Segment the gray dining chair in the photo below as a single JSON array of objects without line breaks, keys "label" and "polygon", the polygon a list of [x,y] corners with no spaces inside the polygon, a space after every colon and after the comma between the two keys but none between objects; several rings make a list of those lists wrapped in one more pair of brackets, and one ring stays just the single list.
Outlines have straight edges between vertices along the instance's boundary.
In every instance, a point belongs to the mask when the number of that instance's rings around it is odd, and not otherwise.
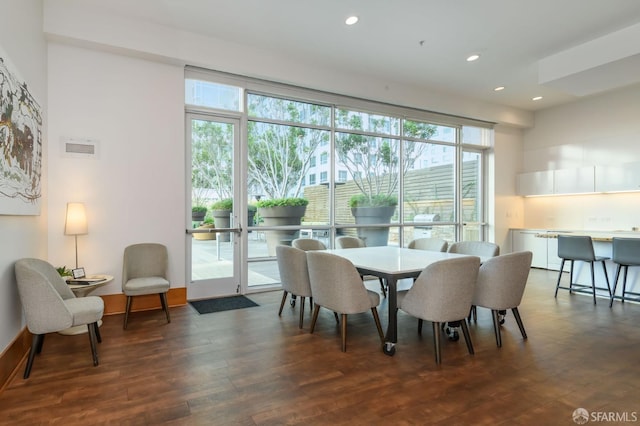
[{"label": "gray dining chair", "polygon": [[[610,307],[612,307],[621,270],[624,270],[623,283],[620,299],[624,303],[625,299],[640,302],[640,293],[627,291],[627,282],[628,268],[640,266],[640,238],[626,238],[614,237],[612,240],[612,260],[617,266],[612,290],[610,300]],[[627,295],[633,296],[630,299]]]},{"label": "gray dining chair", "polygon": [[[349,236],[341,236],[336,238],[336,248],[340,249],[344,249],[359,248],[366,247],[365,241],[357,237]],[[382,278],[378,278],[383,296],[386,298],[386,286]],[[365,277],[361,276],[364,281]]]},{"label": "gray dining chair", "polygon": [[320,307],[328,309],[341,316],[341,327],[342,351],[346,353],[347,325],[347,315],[361,313],[371,310],[380,339],[381,344],[384,344],[384,338],[377,310],[380,300],[379,293],[367,290],[355,266],[348,260],[336,255],[319,251],[306,251],[311,289],[313,297],[314,309],[310,331],[313,334],[318,316]]},{"label": "gray dining chair", "polygon": [[[451,244],[448,249],[448,253],[466,254],[481,257],[494,257],[500,255],[500,246],[494,243],[483,241],[459,241]],[[477,314],[475,306],[472,305],[469,315],[469,319],[473,318],[474,321],[477,321]],[[503,323],[507,311],[500,311],[499,314],[500,322]]]},{"label": "gray dining chair", "polygon": [[484,261],[480,268],[473,298],[473,305],[490,309],[492,314],[496,343],[498,347],[502,347],[502,342],[498,312],[502,310],[511,309],[523,338],[527,340],[527,335],[520,316],[518,308],[521,303],[531,266],[532,252],[524,251],[497,256]]},{"label": "gray dining chair", "polygon": [[125,248],[123,257],[122,290],[127,299],[124,320],[123,329],[127,328],[133,297],[154,294],[158,294],[168,323],[171,323],[167,299],[166,295],[170,288],[170,283],[168,279],[168,252],[166,246],[156,243],[141,243],[131,245]]},{"label": "gray dining chair", "polygon": [[[607,290],[610,298],[613,295],[610,286],[605,261],[610,257],[602,256],[596,256],[594,250],[591,236],[568,235],[558,234],[558,257],[562,258],[554,297],[557,297],[559,289],[569,290],[569,292],[592,293],[593,303],[596,304],[596,290]],[[591,280],[591,286],[574,283],[574,265],[577,260],[590,264]],[[595,281],[595,262],[601,262],[607,287],[597,287]],[[570,260],[569,286],[561,286],[561,281],[563,274],[564,265],[567,260]]]},{"label": "gray dining chair", "polygon": [[471,307],[473,297],[480,265],[480,258],[476,256],[466,256],[437,261],[426,267],[420,274],[409,290],[398,292],[398,305],[399,309],[419,319],[419,331],[421,331],[422,319],[432,322],[436,364],[441,364],[440,328],[442,324],[450,322],[459,322],[462,329],[469,354],[474,354],[473,346],[469,332],[466,318]]},{"label": "gray dining chair", "polygon": [[283,293],[278,315],[281,316],[287,296],[288,295],[300,297],[299,329],[303,327],[303,323],[305,303],[305,298],[310,298],[310,306],[313,302],[308,270],[306,253],[301,249],[278,244],[276,248],[277,263],[280,276]]},{"label": "gray dining chair", "polygon": [[316,239],[308,238],[298,238],[293,240],[291,246],[305,251],[314,250],[326,250],[326,245],[321,241]]},{"label": "gray dining chair", "polygon": [[28,329],[32,335],[32,341],[23,378],[27,379],[30,375],[36,354],[41,353],[46,334],[61,331],[76,326],[87,325],[94,366],[99,365],[96,342],[102,342],[97,322],[103,317],[104,305],[102,298],[96,296],[76,297],[52,265],[40,259],[26,258],[17,261],[14,266],[19,296],[21,301]]},{"label": "gray dining chair", "polygon": [[446,252],[448,247],[448,242],[442,239],[433,237],[427,237],[423,238],[418,238],[413,240],[408,244],[407,248],[421,250],[442,252]]}]

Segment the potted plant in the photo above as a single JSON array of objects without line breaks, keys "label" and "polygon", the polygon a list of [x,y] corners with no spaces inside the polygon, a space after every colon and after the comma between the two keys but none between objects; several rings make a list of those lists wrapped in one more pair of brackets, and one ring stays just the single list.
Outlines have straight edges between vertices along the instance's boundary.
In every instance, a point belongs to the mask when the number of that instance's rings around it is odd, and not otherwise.
[{"label": "potted plant", "polygon": [[[216,240],[216,233],[212,232],[206,233],[194,233],[193,238],[197,240]],[[201,225],[200,225],[195,229],[210,229],[215,228],[215,223],[213,218],[207,216],[204,220]]]},{"label": "potted plant", "polygon": [[[233,209],[233,199],[229,198],[225,198],[216,202],[212,204],[211,209],[211,214],[213,217],[218,228],[229,228],[231,221],[230,217]],[[218,234],[219,241],[224,242],[230,241],[230,232],[224,232]]]},{"label": "potted plant", "polygon": [[[372,224],[389,223],[396,209],[397,203],[397,199],[395,196],[382,194],[370,196],[363,194],[358,194],[351,197],[349,201],[349,206],[357,224],[367,225]],[[382,246],[388,244],[388,239],[389,227],[372,227],[370,228],[358,228],[358,236],[369,246]]]},{"label": "potted plant", "polygon": [[207,211],[207,207],[203,206],[193,206],[192,209],[192,221],[197,222],[202,222],[204,219],[206,215]]},{"label": "potted plant", "polygon": [[[258,213],[262,220],[263,226],[283,226],[300,225],[309,202],[306,198],[294,197],[292,198],[278,198],[262,200],[257,203]],[[289,244],[294,237],[297,231],[293,230],[275,230],[267,232],[267,243],[268,251],[270,256],[275,256],[275,247],[280,244]]]}]

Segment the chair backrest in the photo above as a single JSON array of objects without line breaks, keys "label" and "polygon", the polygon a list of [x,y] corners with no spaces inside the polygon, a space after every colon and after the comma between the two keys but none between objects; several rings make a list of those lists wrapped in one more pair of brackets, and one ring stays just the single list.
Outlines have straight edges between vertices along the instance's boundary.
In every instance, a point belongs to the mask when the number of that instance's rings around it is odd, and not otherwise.
[{"label": "chair backrest", "polygon": [[281,245],[277,245],[276,250],[277,263],[283,290],[295,295],[303,297],[311,297],[311,291],[306,254],[302,249]]},{"label": "chair backrest", "polygon": [[19,260],[15,263],[14,267],[20,299],[24,310],[27,327],[32,334],[44,334],[59,331],[70,327],[73,323],[73,315],[65,305],[64,300],[76,298],[75,296],[53,266],[44,260],[28,258]]},{"label": "chair backrest", "polygon": [[314,303],[329,309],[337,313],[346,314],[365,312],[371,308],[371,303],[366,289],[356,268],[349,260],[333,254],[317,251],[306,252],[309,271],[309,276]]},{"label": "chair backrest", "polygon": [[613,262],[623,265],[632,266],[636,266],[640,265],[640,238],[622,238],[614,237],[612,240],[612,258]]},{"label": "chair backrest", "polygon": [[306,238],[299,238],[292,241],[292,247],[294,247],[305,251],[314,250],[325,250],[326,248],[325,244],[321,241],[316,239]]},{"label": "chair backrest", "polygon": [[147,277],[161,277],[167,279],[168,261],[168,252],[166,246],[158,243],[141,243],[128,246],[124,251],[123,262],[122,285],[124,286],[128,280],[136,278]]},{"label": "chair backrest", "polygon": [[492,257],[500,255],[500,247],[495,243],[480,241],[461,241],[452,243],[449,247],[448,252],[451,253],[465,254],[482,257]]},{"label": "chair backrest", "polygon": [[590,236],[561,235],[561,233],[558,237],[558,257],[570,260],[578,260],[591,262],[595,260],[595,255],[592,240]]},{"label": "chair backrest", "polygon": [[532,258],[532,251],[522,251],[494,257],[485,261],[480,267],[473,300],[474,305],[480,306],[496,310],[511,309],[520,305],[530,271]]},{"label": "chair backrest", "polygon": [[411,241],[407,247],[410,249],[414,249],[431,251],[446,252],[448,247],[448,243],[444,240],[439,238],[419,238]]},{"label": "chair backrest", "polygon": [[402,302],[401,308],[412,315],[429,321],[438,322],[456,321],[467,317],[471,307],[481,259],[475,255],[441,260],[433,263],[426,267],[418,277]]},{"label": "chair backrest", "polygon": [[336,247],[341,249],[352,248],[356,248],[365,247],[365,244],[363,240],[357,237],[347,236],[342,236],[337,238],[336,239]]}]

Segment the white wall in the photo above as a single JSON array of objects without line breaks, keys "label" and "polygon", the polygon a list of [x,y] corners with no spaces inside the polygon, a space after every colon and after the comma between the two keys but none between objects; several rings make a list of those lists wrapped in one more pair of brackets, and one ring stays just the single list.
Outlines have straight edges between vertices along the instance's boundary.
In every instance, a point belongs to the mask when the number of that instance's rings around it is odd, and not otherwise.
[{"label": "white wall", "polygon": [[0,215],[0,353],[10,344],[24,326],[21,306],[17,292],[13,265],[16,260],[25,257],[47,258],[47,229],[46,225],[47,207],[46,156],[47,152],[46,141],[47,136],[46,129],[47,122],[46,105],[47,101],[46,84],[46,45],[42,32],[42,6],[40,0],[0,0],[0,45],[15,67],[20,75],[28,84],[28,88],[40,105],[43,116],[43,183],[42,190],[43,194],[41,216],[14,216]]},{"label": "white wall", "polygon": [[[535,127],[524,131],[523,172],[568,168],[597,165],[611,165],[640,160],[640,84],[613,92],[592,97],[570,104],[541,111],[535,114]],[[524,227],[578,230],[627,230],[640,225],[640,193],[608,194],[553,197],[524,198],[525,213]]]},{"label": "white wall", "polygon": [[[115,276],[114,281],[96,291],[94,295],[120,293],[123,249],[129,244],[141,242],[159,242],[168,246],[170,258],[169,272],[172,287],[185,287],[185,235],[186,221],[184,123],[184,71],[182,67],[56,43],[49,43],[49,107],[50,115],[49,138],[50,142],[49,169],[49,260],[56,265],[75,266],[74,237],[63,235],[66,202],[79,201],[86,203],[89,233],[78,237],[79,264],[89,273],[105,273]],[[99,144],[99,155],[96,159],[66,157],[61,153],[60,144],[66,137],[97,140]]]}]

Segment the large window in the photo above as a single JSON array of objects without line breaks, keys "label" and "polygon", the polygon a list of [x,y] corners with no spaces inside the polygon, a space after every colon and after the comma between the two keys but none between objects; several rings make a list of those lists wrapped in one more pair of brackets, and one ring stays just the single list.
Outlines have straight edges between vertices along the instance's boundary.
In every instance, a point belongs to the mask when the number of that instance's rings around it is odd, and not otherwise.
[{"label": "large window", "polygon": [[[453,241],[464,239],[482,240],[485,222],[483,182],[483,150],[492,146],[492,129],[488,123],[365,101],[276,84],[267,84],[246,78],[211,73],[206,82],[195,78],[187,78],[186,103],[217,110],[236,110],[239,117],[246,117],[246,181],[248,197],[252,194],[260,194],[261,199],[303,197],[309,202],[300,227],[324,226],[324,233],[365,235],[369,244],[405,244],[413,238],[430,235]],[[386,215],[362,220],[357,215],[372,207],[386,209]],[[376,229],[385,231],[381,240],[365,233]]]}]

